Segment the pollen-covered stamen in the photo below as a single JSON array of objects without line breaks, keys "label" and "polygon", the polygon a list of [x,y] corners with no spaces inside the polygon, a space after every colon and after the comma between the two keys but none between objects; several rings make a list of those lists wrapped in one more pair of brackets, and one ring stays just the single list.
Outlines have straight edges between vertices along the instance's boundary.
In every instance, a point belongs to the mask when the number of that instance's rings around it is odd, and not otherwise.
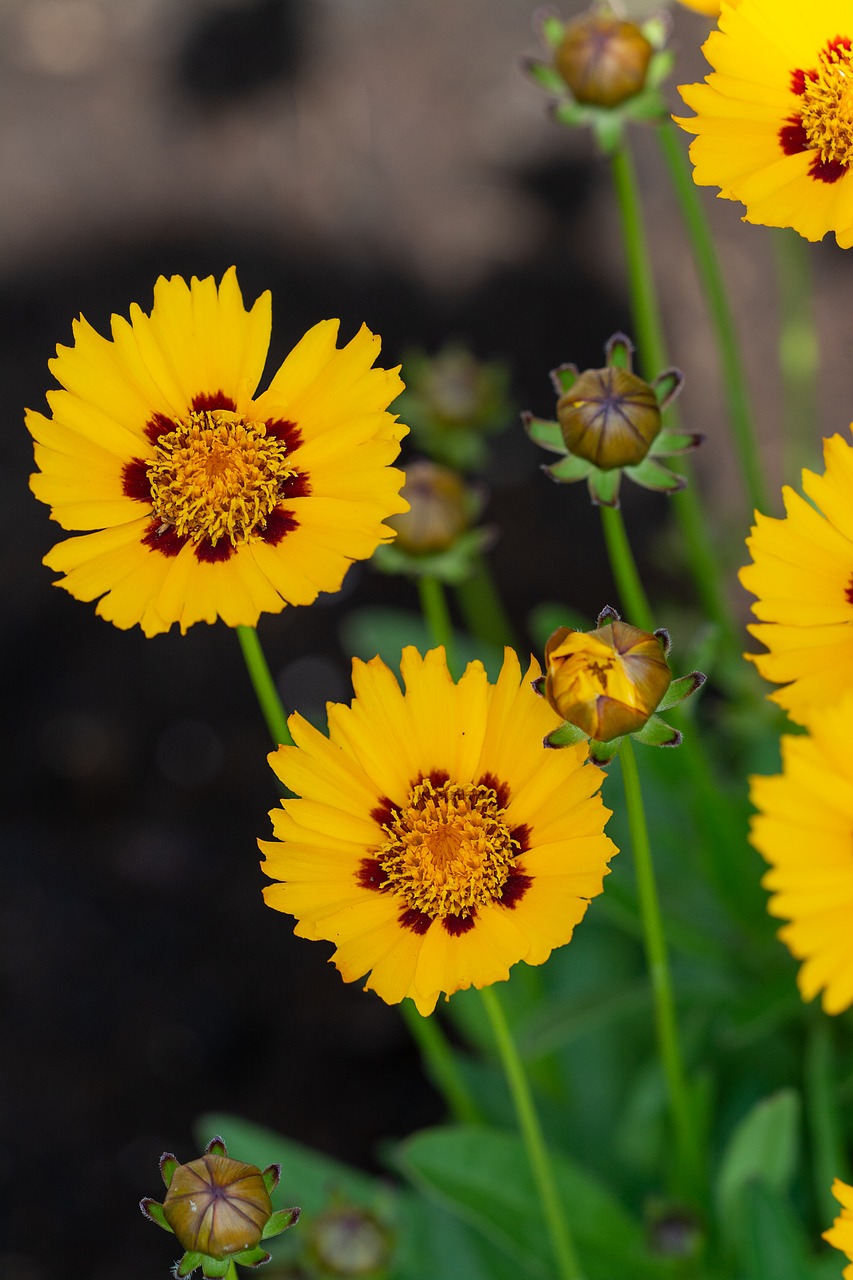
[{"label": "pollen-covered stamen", "polygon": [[233,546],[265,530],[266,522],[280,501],[286,480],[298,473],[290,464],[286,442],[267,433],[265,423],[245,420],[227,409],[193,411],[156,440],[154,460],[148,463],[147,472],[154,513],[165,526],[172,527],[179,536],[214,546],[225,537]]},{"label": "pollen-covered stamen", "polygon": [[481,784],[433,783],[428,777],[412,788],[407,806],[394,811],[390,821],[383,826],[389,838],[375,857],[384,874],[382,889],[395,891],[408,908],[431,918],[469,917],[480,907],[501,901],[507,881],[514,872],[520,844],[509,829],[493,788]]},{"label": "pollen-covered stamen", "polygon": [[[828,181],[836,180],[853,162],[853,55],[850,38],[840,37],[830,42],[821,52],[817,68],[793,72],[792,87],[798,98],[798,115],[791,118],[791,126],[779,133],[783,148],[789,155],[796,150],[812,150],[817,152],[812,176]],[[796,146],[797,138],[804,145]]]}]

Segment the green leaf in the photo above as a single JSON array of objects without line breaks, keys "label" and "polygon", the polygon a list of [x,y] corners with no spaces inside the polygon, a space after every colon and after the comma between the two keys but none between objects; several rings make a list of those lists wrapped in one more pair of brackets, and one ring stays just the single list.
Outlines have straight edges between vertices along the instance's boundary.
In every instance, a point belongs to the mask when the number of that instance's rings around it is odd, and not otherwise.
[{"label": "green leaf", "polygon": [[800,1118],[800,1102],[798,1093],[790,1088],[779,1091],[756,1104],[735,1129],[723,1154],[717,1179],[716,1192],[722,1232],[730,1244],[737,1238],[741,1225],[742,1202],[746,1190],[756,1182],[780,1194],[787,1190],[796,1168]]},{"label": "green leaf", "polygon": [[812,1280],[812,1267],[809,1260],[806,1238],[800,1223],[790,1205],[779,1191],[765,1183],[754,1181],[743,1186],[737,1206],[736,1255],[744,1280],[757,1280],[768,1276],[775,1280]]},{"label": "green leaf", "polygon": [[[517,1260],[517,1275],[547,1278],[553,1274],[553,1262],[539,1198],[531,1177],[523,1144],[516,1135],[478,1127],[428,1130],[404,1142],[398,1150],[398,1163],[415,1185],[481,1231]],[[672,1265],[649,1254],[641,1225],[595,1180],[564,1157],[552,1153],[557,1188],[563,1210],[580,1254],[587,1280],[610,1280],[619,1275],[635,1280],[647,1280],[674,1275]]]}]

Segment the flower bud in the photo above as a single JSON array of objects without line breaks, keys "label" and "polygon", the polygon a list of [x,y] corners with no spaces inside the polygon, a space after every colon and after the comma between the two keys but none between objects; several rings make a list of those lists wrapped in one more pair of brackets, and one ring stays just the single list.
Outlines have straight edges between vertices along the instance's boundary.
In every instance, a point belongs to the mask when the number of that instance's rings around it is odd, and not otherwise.
[{"label": "flower bud", "polygon": [[644,88],[648,67],[653,51],[652,44],[635,24],[601,13],[592,13],[569,24],[555,53],[556,69],[571,91],[576,101],[583,104],[611,108],[638,94]]},{"label": "flower bud", "polygon": [[413,555],[425,555],[447,550],[469,525],[470,496],[462,478],[458,473],[441,465],[424,460],[415,462],[406,468],[406,480],[401,494],[409,503],[409,511],[388,518],[386,522],[397,531],[396,545]]},{"label": "flower bud", "polygon": [[255,1248],[261,1240],[264,1227],[272,1214],[272,1203],[261,1172],[257,1167],[217,1154],[209,1153],[194,1161],[176,1168],[163,1204],[164,1215],[183,1249],[221,1259],[244,1250]]},{"label": "flower bud", "polygon": [[323,1274],[338,1277],[373,1276],[387,1265],[392,1249],[392,1242],[388,1232],[369,1212],[354,1205],[340,1204],[330,1208],[313,1222],[310,1245],[311,1253]]},{"label": "flower bud", "polygon": [[271,1165],[262,1171],[255,1166],[229,1158],[222,1138],[214,1137],[198,1160],[181,1165],[171,1153],[163,1153],[159,1168],[168,1192],[162,1204],[147,1197],[139,1203],[144,1215],[166,1231],[174,1234],[185,1251],[173,1270],[173,1275],[182,1279],[201,1267],[204,1276],[213,1280],[226,1276],[232,1263],[255,1267],[269,1261],[270,1256],[260,1244],[298,1222],[300,1211],[297,1207],[273,1212],[270,1195],[280,1179],[280,1165]]},{"label": "flower bud", "polygon": [[665,654],[664,640],[656,634],[648,633],[614,618],[590,633],[563,627],[554,632],[546,644],[544,694],[551,706],[563,720],[578,727],[591,739],[604,742],[638,731],[652,717],[670,685],[672,676]]},{"label": "flower bud", "polygon": [[629,370],[614,364],[602,369],[587,370],[579,375],[569,390],[560,397],[557,404],[557,416],[565,444],[570,453],[586,460],[605,471],[638,464],[643,460],[661,429],[661,412],[654,388]]}]

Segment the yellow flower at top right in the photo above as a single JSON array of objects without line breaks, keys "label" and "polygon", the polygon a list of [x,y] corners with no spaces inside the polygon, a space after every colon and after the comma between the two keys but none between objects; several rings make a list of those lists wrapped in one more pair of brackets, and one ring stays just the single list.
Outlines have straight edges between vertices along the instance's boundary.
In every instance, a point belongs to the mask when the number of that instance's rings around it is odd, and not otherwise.
[{"label": "yellow flower at top right", "polygon": [[681,86],[679,92],[696,115],[688,118],[673,117],[681,127],[697,136],[689,148],[696,184],[720,187],[719,196],[741,202],[746,208],[745,221],[768,226],[790,227],[813,242],[833,230],[840,248],[853,246],[853,6],[849,0],[759,0],[723,0],[718,25],[702,48],[713,69],[703,83]]}]

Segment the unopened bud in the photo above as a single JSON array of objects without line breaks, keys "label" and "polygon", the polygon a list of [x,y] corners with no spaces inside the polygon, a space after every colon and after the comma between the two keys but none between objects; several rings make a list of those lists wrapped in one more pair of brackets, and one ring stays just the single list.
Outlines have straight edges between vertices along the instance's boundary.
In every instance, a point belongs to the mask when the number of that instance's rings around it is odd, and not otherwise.
[{"label": "unopened bud", "polygon": [[616,618],[587,633],[564,627],[555,631],[546,644],[544,693],[549,703],[561,718],[582,730],[589,738],[604,742],[638,731],[654,714],[671,683],[672,674],[665,656],[665,640],[657,634],[647,633]]},{"label": "unopened bud", "polygon": [[569,390],[557,402],[557,416],[565,444],[570,453],[587,460],[604,471],[636,465],[644,459],[662,427],[661,412],[654,388],[632,372],[616,364],[601,369],[587,370],[579,375]]},{"label": "unopened bud", "polygon": [[356,1206],[342,1204],[331,1208],[313,1222],[311,1238],[311,1250],[324,1275],[328,1273],[336,1277],[371,1276],[383,1270],[390,1258],[392,1242],[388,1232],[372,1214]]},{"label": "unopened bud", "polygon": [[175,1171],[163,1204],[164,1214],[183,1249],[221,1259],[246,1249],[253,1249],[260,1241],[264,1227],[272,1214],[272,1204],[260,1170],[254,1166],[221,1155],[207,1154],[193,1162],[179,1166]]},{"label": "unopened bud", "polygon": [[470,495],[461,476],[449,468],[425,460],[415,462],[406,468],[406,479],[401,494],[409,503],[410,509],[387,519],[387,523],[397,531],[396,544],[412,555],[425,555],[443,551],[452,546],[461,533],[469,526]]},{"label": "unopened bud", "polygon": [[611,108],[640,93],[644,86],[654,47],[635,24],[604,14],[593,13],[570,23],[555,54],[556,69],[571,91],[576,101],[588,105]]}]

